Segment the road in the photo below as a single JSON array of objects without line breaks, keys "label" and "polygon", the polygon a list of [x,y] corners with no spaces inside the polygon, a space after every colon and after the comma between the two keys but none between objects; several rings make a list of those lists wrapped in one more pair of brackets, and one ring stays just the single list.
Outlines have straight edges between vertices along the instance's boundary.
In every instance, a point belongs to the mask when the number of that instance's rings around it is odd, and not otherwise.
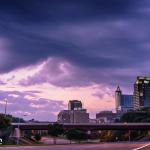
[{"label": "road", "polygon": [[[85,144],[79,145],[75,144],[69,145],[58,145],[42,146],[27,146],[11,147],[0,147],[0,150],[139,150],[141,149],[139,148],[144,146],[148,144],[146,143],[105,143],[103,144]],[[150,150],[150,145],[145,148],[143,148],[140,150]]]},{"label": "road", "polygon": [[[42,137],[42,139],[40,141],[45,144],[53,144],[54,143],[53,138],[49,137]],[[56,143],[59,144],[69,144],[71,142],[69,140],[65,139],[60,139],[58,137]]]}]

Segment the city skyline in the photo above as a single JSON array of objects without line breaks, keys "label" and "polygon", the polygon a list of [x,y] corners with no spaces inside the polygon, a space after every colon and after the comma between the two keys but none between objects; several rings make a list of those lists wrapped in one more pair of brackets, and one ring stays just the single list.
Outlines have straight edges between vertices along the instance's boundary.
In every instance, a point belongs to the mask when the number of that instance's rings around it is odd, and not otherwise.
[{"label": "city skyline", "polygon": [[116,0],[64,0],[45,0],[43,3],[42,0],[28,0],[20,2],[19,0],[1,0],[0,3],[0,89],[0,112],[4,112],[4,99],[8,99],[8,113],[20,117],[25,114],[29,115],[25,119],[34,119],[52,121],[56,120],[58,112],[66,108],[69,100],[76,99],[80,99],[92,117],[98,112],[102,110],[115,110],[115,101],[114,94],[118,84],[124,93],[133,94],[133,85],[137,76],[149,76],[150,74],[148,67],[150,64],[149,54],[150,56],[149,28],[150,24],[149,20],[150,2],[147,0],[128,0],[124,1]]}]

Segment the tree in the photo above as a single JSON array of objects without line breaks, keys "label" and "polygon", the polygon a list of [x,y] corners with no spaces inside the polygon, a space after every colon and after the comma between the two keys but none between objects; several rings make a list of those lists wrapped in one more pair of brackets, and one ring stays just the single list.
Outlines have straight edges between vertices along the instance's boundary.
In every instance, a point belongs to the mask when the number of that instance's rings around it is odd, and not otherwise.
[{"label": "tree", "polygon": [[79,141],[80,144],[80,141],[85,140],[87,139],[87,135],[86,132],[80,129],[74,129],[76,128],[72,129],[71,129],[67,132],[66,133],[67,140],[68,139],[69,139],[71,144],[71,140]]},{"label": "tree", "polygon": [[16,123],[20,122],[21,123],[25,123],[25,120],[22,118],[15,117],[11,115],[7,114],[6,117],[10,118],[11,122]]},{"label": "tree", "polygon": [[49,125],[48,128],[48,134],[53,137],[54,144],[56,144],[56,138],[64,133],[63,126],[61,124],[55,123],[56,124]]},{"label": "tree", "polygon": [[41,139],[41,135],[37,133],[37,135],[36,133],[34,137],[36,141],[40,141]]},{"label": "tree", "polygon": [[[150,108],[146,107],[148,108],[143,108],[133,112],[128,112],[122,115],[120,119],[120,123],[121,122],[136,123],[134,122],[138,123],[140,122],[140,123],[144,122],[142,123],[150,122]],[[147,136],[147,132],[143,131],[144,130],[140,130],[138,131],[130,131],[130,134],[131,140],[138,139],[143,138],[141,137]]]},{"label": "tree", "polygon": [[10,124],[11,126],[10,121],[11,123],[10,119],[3,114],[0,114],[0,138],[4,139],[3,140],[3,144],[6,144],[8,140],[9,136],[11,132],[11,128]]},{"label": "tree", "polygon": [[29,139],[31,139],[33,135],[32,131],[31,130],[28,130],[24,131],[24,136]]},{"label": "tree", "polygon": [[7,128],[9,125],[10,127],[10,119],[9,118],[4,116],[4,114],[0,114],[0,129]]},{"label": "tree", "polygon": [[120,120],[122,122],[150,122],[150,118],[149,120],[150,116],[150,112],[146,111],[145,111],[141,110],[143,111],[129,112],[128,112],[123,115],[122,116]]}]

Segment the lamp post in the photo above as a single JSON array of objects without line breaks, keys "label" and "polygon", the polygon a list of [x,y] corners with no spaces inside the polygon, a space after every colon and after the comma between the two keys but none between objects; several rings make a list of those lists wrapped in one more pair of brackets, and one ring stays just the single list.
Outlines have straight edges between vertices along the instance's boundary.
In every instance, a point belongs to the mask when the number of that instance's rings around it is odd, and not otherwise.
[{"label": "lamp post", "polygon": [[8,100],[7,99],[3,100],[5,101],[5,117],[7,113],[7,104]]}]

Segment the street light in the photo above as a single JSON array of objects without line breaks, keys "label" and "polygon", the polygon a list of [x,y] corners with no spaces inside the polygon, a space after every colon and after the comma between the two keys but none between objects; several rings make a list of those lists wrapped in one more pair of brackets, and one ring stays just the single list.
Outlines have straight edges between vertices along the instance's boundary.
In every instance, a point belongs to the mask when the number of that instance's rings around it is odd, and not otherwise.
[{"label": "street light", "polygon": [[7,99],[3,100],[5,101],[5,117],[7,113],[7,104],[8,100]]}]

